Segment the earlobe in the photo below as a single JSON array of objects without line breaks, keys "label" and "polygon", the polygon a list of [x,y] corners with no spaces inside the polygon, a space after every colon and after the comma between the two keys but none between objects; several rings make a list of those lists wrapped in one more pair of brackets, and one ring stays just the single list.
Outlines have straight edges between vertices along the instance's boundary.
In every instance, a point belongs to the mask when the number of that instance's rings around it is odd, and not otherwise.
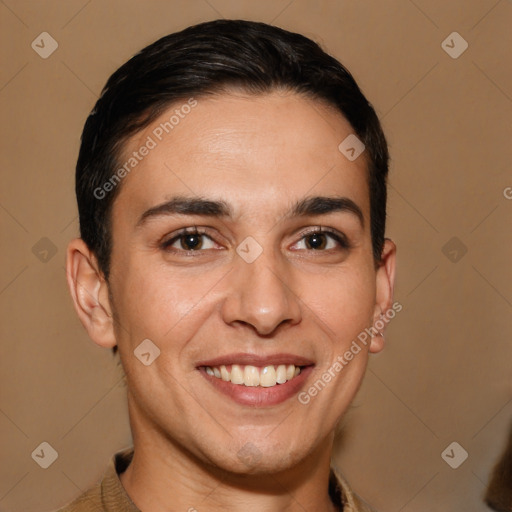
[{"label": "earlobe", "polygon": [[82,239],[74,239],[68,246],[66,264],[66,270],[68,286],[71,294],[75,309],[82,323],[92,340],[100,346],[110,348],[116,346],[116,341],[114,333],[111,307],[109,302],[108,285],[98,266],[96,258]]},{"label": "earlobe", "polygon": [[385,336],[383,331],[379,331],[375,336],[372,336],[370,344],[369,352],[372,353],[377,353],[383,350],[385,343]]},{"label": "earlobe", "polygon": [[384,328],[386,323],[383,319],[392,306],[393,298],[395,276],[396,258],[396,246],[393,241],[389,239],[385,239],[381,261],[376,273],[376,301],[374,310],[373,325],[379,333],[373,337],[370,346],[370,352],[375,353],[380,352],[384,347]]}]

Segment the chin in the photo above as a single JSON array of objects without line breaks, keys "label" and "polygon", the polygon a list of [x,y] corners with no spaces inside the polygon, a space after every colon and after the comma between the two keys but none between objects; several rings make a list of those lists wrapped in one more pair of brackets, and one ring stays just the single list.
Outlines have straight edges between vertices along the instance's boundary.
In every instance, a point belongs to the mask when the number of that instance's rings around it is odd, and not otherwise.
[{"label": "chin", "polygon": [[[300,454],[295,448],[283,446],[279,449],[269,444],[267,440],[259,445],[255,442],[247,441],[243,443],[236,443],[240,448],[236,451],[231,449],[228,457],[218,458],[218,453],[212,458],[215,465],[223,470],[234,474],[243,475],[267,475],[276,474],[287,470],[299,464],[307,455],[306,451],[300,451]],[[231,444],[235,445],[235,441]]]}]

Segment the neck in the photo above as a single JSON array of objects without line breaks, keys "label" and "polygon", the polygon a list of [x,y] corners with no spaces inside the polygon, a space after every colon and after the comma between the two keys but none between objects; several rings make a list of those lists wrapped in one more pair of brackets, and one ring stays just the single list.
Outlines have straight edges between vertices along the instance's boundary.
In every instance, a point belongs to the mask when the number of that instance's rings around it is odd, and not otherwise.
[{"label": "neck", "polygon": [[201,510],[231,512],[245,511],[272,512],[315,510],[329,512],[337,510],[331,501],[328,492],[332,436],[324,441],[297,465],[275,473],[241,474],[231,472],[197,457],[164,435],[157,428],[130,415],[134,443],[134,454],[132,462],[119,479],[131,499],[141,511],[166,512],[170,510],[196,512]]}]

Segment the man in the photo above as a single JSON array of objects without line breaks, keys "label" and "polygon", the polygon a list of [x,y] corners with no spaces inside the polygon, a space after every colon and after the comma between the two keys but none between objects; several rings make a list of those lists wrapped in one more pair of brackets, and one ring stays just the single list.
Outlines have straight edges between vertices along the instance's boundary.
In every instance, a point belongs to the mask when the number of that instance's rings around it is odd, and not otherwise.
[{"label": "man", "polygon": [[111,510],[136,511],[370,511],[330,462],[335,429],[361,384],[369,355],[384,348],[383,326],[392,305],[396,246],[384,237],[388,156],[386,142],[375,113],[346,69],[309,39],[268,25],[244,21],[218,20],[166,36],[138,53],[111,76],[85,125],[75,178],[82,238],[70,242],[67,258],[68,283],[79,317],[95,344],[118,351],[126,376],[133,449],[116,454],[103,480],[63,511]]}]

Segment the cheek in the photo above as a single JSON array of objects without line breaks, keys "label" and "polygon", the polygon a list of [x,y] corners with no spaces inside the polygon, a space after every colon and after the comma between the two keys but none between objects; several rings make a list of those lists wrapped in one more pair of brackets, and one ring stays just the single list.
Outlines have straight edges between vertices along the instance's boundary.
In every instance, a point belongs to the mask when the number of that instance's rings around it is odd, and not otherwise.
[{"label": "cheek", "polygon": [[321,277],[315,278],[313,287],[310,282],[304,284],[304,292],[301,296],[304,303],[327,326],[330,333],[337,343],[344,343],[355,338],[361,331],[370,326],[375,302],[375,280],[371,272],[358,272],[353,269],[349,269]]},{"label": "cheek", "polygon": [[199,276],[171,268],[165,265],[149,265],[141,260],[140,265],[133,262],[126,269],[116,288],[116,308],[120,321],[130,324],[126,330],[134,340],[148,338],[164,343],[170,337],[176,339],[177,332],[186,339],[188,330],[194,329],[191,323],[197,323],[199,319],[204,317],[209,303],[208,296],[213,297],[212,289],[217,279],[212,273]]}]

